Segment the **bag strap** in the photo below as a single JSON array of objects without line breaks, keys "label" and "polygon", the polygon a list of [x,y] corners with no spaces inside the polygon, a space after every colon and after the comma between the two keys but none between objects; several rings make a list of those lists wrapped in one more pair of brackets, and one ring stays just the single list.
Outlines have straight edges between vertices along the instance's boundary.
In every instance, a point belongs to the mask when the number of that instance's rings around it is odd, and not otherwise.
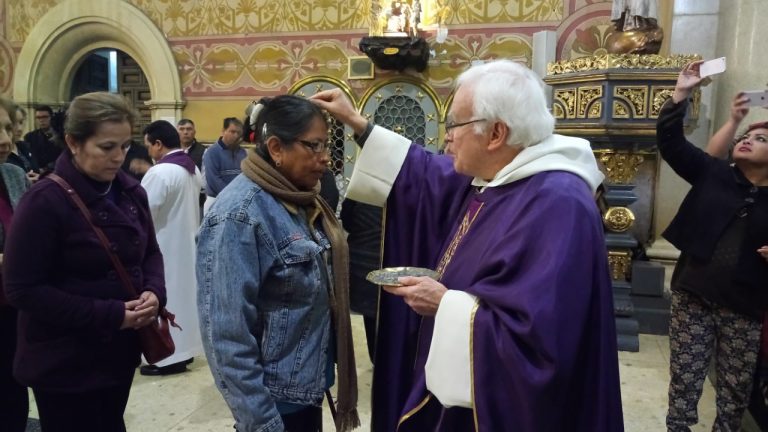
[{"label": "bag strap", "polygon": [[[111,260],[122,282],[123,287],[133,296],[138,298],[139,294],[135,289],[125,269],[118,256],[114,253],[104,232],[93,223],[90,212],[85,205],[75,190],[62,178],[54,173],[50,173],[47,177],[54,181],[65,190],[71,200],[76,204],[88,223],[94,231]],[[169,311],[164,307],[160,307],[158,315],[168,320],[171,326],[183,330],[175,321],[175,315]]]},{"label": "bag strap", "polygon": [[133,296],[139,297],[123,265],[118,257],[111,248],[110,243],[102,229],[98,227],[93,223],[91,214],[77,193],[66,180],[53,172],[47,176],[65,190],[70,199],[74,202],[81,212],[90,226],[96,234],[111,260],[120,278],[125,289]]}]

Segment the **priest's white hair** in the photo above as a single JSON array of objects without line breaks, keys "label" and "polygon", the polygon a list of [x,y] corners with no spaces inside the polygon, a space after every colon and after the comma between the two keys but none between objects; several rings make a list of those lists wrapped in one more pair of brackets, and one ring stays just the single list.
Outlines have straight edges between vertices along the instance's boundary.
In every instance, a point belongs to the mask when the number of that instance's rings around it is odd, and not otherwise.
[{"label": "priest's white hair", "polygon": [[[547,107],[547,102],[543,81],[531,70],[522,64],[508,60],[497,60],[474,66],[458,76],[457,85],[467,87],[472,93],[474,117],[500,121],[510,127],[510,134],[507,141],[507,145],[527,147],[543,141],[553,134],[555,120]],[[474,125],[478,132],[482,132],[489,123],[479,122]]]}]

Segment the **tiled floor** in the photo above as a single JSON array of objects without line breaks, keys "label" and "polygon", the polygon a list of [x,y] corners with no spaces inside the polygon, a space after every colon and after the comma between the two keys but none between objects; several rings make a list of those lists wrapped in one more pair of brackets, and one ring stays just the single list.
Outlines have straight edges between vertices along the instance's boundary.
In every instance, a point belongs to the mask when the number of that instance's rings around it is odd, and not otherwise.
[{"label": "tiled floor", "polygon": [[[143,377],[137,373],[125,417],[128,431],[147,432],[181,431],[188,432],[213,431],[231,431],[234,422],[228,409],[214,385],[206,361],[197,358],[190,366],[190,372],[179,375],[164,377]],[[664,420],[666,409],[669,359],[668,338],[658,336],[640,335],[640,353],[619,353],[625,428],[627,432],[647,432],[664,430]],[[361,419],[364,427],[358,430],[365,431],[370,418],[370,401],[371,365],[367,358],[362,320],[353,316],[353,322],[358,366]],[[708,380],[699,407],[700,423],[692,430],[697,431],[710,430],[714,415],[714,393]],[[327,409],[324,413],[326,431],[334,430]]]}]

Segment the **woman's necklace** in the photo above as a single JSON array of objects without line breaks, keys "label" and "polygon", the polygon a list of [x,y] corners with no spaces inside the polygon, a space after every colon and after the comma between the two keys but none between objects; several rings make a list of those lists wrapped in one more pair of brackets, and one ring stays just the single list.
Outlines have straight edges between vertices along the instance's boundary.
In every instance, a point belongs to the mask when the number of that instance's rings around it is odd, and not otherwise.
[{"label": "woman's necklace", "polygon": [[110,181],[108,187],[104,192],[98,193],[97,194],[102,197],[107,195],[111,191],[112,183],[114,182]]}]

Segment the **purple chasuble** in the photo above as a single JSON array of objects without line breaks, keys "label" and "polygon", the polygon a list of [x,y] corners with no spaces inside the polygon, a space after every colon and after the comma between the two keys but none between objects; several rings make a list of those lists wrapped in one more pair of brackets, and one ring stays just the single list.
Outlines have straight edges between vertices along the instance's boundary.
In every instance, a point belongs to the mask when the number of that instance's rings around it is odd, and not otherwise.
[{"label": "purple chasuble", "polygon": [[157,164],[165,163],[169,163],[178,165],[184,168],[192,175],[194,175],[196,166],[193,160],[186,152],[182,151],[174,151],[167,154],[160,159]]},{"label": "purple chasuble", "polygon": [[437,269],[466,214],[475,218],[445,266],[441,282],[450,289],[465,291],[479,298],[479,306],[472,322],[471,346],[474,409],[445,408],[426,389],[424,367],[432,337],[434,317],[419,317],[400,298],[381,291],[374,376],[372,425],[374,431],[453,431],[592,432],[623,431],[623,426],[612,294],[600,215],[586,182],[573,174],[559,171],[545,172],[479,193],[468,177],[455,173],[450,157],[433,155],[413,145],[388,199],[386,216],[384,266],[421,266]]}]

